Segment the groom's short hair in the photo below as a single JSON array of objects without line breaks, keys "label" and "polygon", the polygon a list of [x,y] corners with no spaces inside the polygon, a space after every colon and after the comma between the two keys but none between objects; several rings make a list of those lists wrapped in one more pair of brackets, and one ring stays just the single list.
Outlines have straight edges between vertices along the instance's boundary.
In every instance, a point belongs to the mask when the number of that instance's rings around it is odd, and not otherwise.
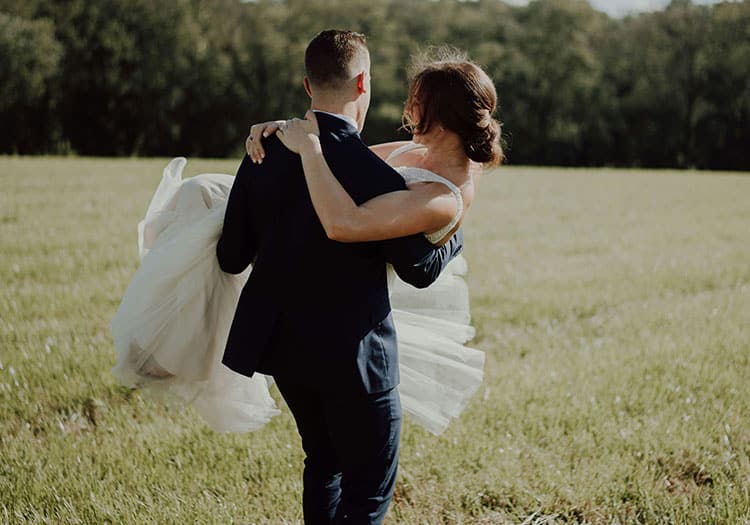
[{"label": "groom's short hair", "polygon": [[360,72],[359,68],[369,65],[369,53],[366,43],[366,38],[363,34],[352,31],[334,30],[324,30],[315,36],[307,46],[305,54],[305,65],[307,77],[311,85],[320,89],[339,89],[344,87],[354,76]]}]

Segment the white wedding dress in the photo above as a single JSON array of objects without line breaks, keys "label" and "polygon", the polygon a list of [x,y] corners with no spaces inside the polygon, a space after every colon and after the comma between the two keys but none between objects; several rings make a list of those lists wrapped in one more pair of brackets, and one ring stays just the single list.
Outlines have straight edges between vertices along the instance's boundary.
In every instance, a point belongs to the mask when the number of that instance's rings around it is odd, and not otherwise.
[{"label": "white wedding dress", "polygon": [[[183,181],[184,158],[175,158],[167,166],[145,216],[138,226],[138,242],[141,264],[126,291],[111,325],[117,359],[113,372],[120,384],[141,389],[173,405],[192,404],[211,427],[220,432],[244,432],[258,429],[280,412],[268,391],[273,379],[257,373],[251,378],[233,372],[220,362],[239,297],[251,269],[235,276],[220,270],[215,252],[222,227],[226,203],[234,177],[223,174],[203,174]],[[451,419],[458,416],[483,380],[484,353],[463,345],[475,335],[470,321],[465,259],[460,256],[451,262],[434,284],[425,290],[414,289],[389,272],[389,285],[399,346],[400,392],[404,413],[435,434],[443,433]],[[427,180],[445,182],[435,174],[414,168],[397,168],[407,182]]]}]

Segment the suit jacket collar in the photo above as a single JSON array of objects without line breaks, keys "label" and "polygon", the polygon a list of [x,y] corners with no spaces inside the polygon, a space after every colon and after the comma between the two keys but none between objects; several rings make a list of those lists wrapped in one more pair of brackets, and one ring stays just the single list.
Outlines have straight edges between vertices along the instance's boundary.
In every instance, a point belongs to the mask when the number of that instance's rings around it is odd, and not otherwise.
[{"label": "suit jacket collar", "polygon": [[356,122],[350,117],[346,115],[335,114],[318,110],[314,110],[319,123],[323,125],[326,130],[337,133],[343,132],[347,134],[359,136],[357,135],[359,134]]}]

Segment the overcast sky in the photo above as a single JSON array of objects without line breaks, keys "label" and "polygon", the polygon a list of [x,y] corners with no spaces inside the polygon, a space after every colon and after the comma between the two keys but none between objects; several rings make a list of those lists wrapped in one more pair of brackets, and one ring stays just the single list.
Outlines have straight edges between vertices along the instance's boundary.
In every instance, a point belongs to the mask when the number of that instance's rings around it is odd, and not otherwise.
[{"label": "overcast sky", "polygon": [[[588,0],[596,9],[609,13],[614,16],[622,16],[633,12],[654,10],[658,10],[669,4],[671,0]],[[504,0],[508,3],[516,5],[523,5],[528,3],[528,0]],[[718,3],[719,0],[692,0],[697,4],[707,4]]]}]

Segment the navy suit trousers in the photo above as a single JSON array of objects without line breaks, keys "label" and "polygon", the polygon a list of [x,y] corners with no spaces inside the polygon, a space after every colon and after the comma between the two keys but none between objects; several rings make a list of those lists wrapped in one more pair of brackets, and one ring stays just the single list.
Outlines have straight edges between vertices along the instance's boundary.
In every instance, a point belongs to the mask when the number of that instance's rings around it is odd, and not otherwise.
[{"label": "navy suit trousers", "polygon": [[381,524],[386,514],[393,494],[397,471],[402,412],[397,388],[374,394],[324,391],[276,375],[275,380],[296,421],[305,453],[303,507],[305,525],[358,524]]}]

